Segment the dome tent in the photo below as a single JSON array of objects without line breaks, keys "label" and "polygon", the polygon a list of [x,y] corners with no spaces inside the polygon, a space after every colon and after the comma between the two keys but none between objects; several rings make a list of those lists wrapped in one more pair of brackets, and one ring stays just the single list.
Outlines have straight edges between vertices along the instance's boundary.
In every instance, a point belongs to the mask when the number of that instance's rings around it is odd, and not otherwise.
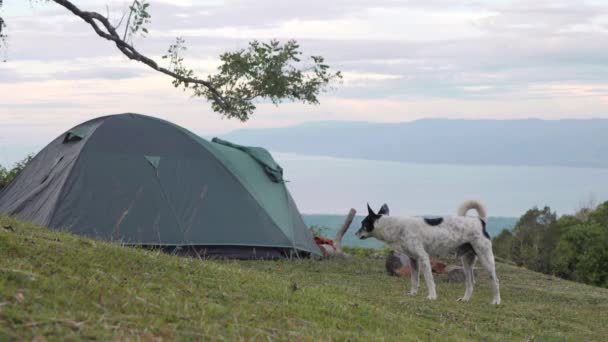
[{"label": "dome tent", "polygon": [[155,246],[166,248],[179,247],[196,247],[198,252],[241,258],[274,257],[281,255],[321,254],[318,249],[282,179],[282,170],[265,149],[240,146],[219,140],[207,141],[187,130],[163,120],[138,114],[120,114],[97,118],[79,125],[61,135],[40,151],[12,183],[0,192],[0,213],[9,214],[53,228],[65,229],[71,232],[130,245]]}]

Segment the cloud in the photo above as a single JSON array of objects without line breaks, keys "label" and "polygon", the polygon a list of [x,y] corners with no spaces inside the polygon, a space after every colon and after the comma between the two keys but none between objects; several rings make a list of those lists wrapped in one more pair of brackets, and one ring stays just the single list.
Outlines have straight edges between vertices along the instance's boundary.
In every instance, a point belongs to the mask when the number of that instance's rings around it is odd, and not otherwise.
[{"label": "cloud", "polygon": [[[540,117],[544,118],[606,116],[608,70],[605,66],[608,53],[608,4],[602,1],[550,1],[380,0],[292,1],[278,0],[172,1],[151,1],[151,34],[145,39],[135,38],[135,46],[158,61],[176,35],[185,35],[187,43],[186,62],[204,75],[216,69],[220,52],[244,48],[251,39],[296,38],[307,54],[322,55],[331,66],[344,72],[345,78],[333,91],[323,95],[319,106],[288,104],[277,107],[260,101],[252,120],[245,124],[221,119],[205,102],[173,88],[169,79],[121,55],[113,44],[97,37],[88,25],[54,4],[36,4],[30,9],[28,2],[5,2],[2,14],[9,26],[8,62],[0,64],[0,122],[3,127],[30,126],[46,139],[77,123],[98,115],[131,111],[158,115],[206,134],[242,127],[278,126],[317,120],[401,121],[429,117],[486,117],[495,118]],[[108,2],[111,19],[116,23],[129,2],[121,0]],[[106,13],[105,0],[90,0],[79,3],[82,8]]]},{"label": "cloud", "polygon": [[570,32],[581,31],[606,33],[605,28],[595,24],[603,22],[607,19],[608,9],[605,5],[594,4],[585,1],[575,2],[569,1],[542,0],[538,1],[517,1],[504,5],[494,6],[495,15],[480,19],[478,23],[480,27],[499,35],[513,35],[556,36]]},{"label": "cloud", "polygon": [[[0,83],[5,82],[25,82],[51,80],[65,80],[98,79],[117,80],[129,78],[134,78],[142,76],[148,73],[148,70],[142,66],[128,63],[120,63],[121,57],[104,57],[102,58],[77,58],[66,60],[47,61],[45,62],[37,60],[23,61],[12,61],[4,63],[0,66],[0,76],[9,76],[0,78]],[[97,66],[92,69],[92,65]]]},{"label": "cloud", "polygon": [[367,1],[333,1],[330,7],[325,1],[266,1],[228,1],[222,6],[211,7],[199,6],[188,8],[166,5],[155,9],[162,14],[160,21],[155,21],[154,34],[158,36],[173,36],[177,35],[189,37],[201,36],[234,39],[262,39],[279,38],[347,40],[404,40],[416,41],[452,39],[456,37],[478,36],[483,33],[470,23],[491,14],[475,6],[464,9],[452,6],[438,7],[433,6],[433,11],[421,5],[425,2],[409,1],[377,1],[372,4]]},{"label": "cloud", "polygon": [[375,73],[354,71],[348,71],[343,74],[343,85],[352,87],[353,86],[364,86],[372,82],[380,82],[388,80],[397,80],[403,77],[399,75]]}]

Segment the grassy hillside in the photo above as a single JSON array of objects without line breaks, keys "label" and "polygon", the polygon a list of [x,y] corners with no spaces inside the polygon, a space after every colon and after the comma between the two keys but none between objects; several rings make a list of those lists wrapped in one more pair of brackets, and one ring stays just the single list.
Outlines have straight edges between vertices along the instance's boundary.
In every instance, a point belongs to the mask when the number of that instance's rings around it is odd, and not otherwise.
[{"label": "grassy hillside", "polygon": [[122,247],[49,230],[0,216],[0,340],[27,340],[42,336],[49,340],[84,339],[163,339],[262,340],[438,340],[502,339],[510,340],[599,340],[608,335],[608,290],[564,281],[504,264],[499,264],[498,273],[501,278],[504,304],[498,307],[489,306],[490,294],[485,278],[480,276],[472,302],[464,304],[455,301],[464,291],[462,284],[438,283],[439,299],[435,302],[426,301],[423,295],[412,297],[404,295],[409,281],[384,275],[382,259],[357,257],[347,260],[319,261],[312,260],[265,262],[212,261],[176,257],[155,252]]}]

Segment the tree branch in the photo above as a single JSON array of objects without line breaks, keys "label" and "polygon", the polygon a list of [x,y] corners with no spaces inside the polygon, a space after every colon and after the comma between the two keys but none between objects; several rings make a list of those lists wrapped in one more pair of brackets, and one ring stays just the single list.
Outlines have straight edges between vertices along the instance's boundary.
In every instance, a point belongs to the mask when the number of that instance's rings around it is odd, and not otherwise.
[{"label": "tree branch", "polygon": [[[171,45],[163,59],[169,59],[169,66],[163,68],[155,61],[139,52],[133,45],[132,36],[139,31],[143,35],[148,32],[146,24],[150,23],[150,15],[147,10],[149,3],[145,0],[133,0],[125,28],[126,35],[121,36],[118,32],[125,17],[125,12],[117,25],[110,24],[109,9],[106,5],[106,16],[96,12],[81,10],[69,0],[42,0],[56,3],[87,23],[99,37],[114,43],[117,49],[129,59],[142,63],[154,70],[171,77],[173,85],[191,91],[195,97],[203,97],[210,102],[212,110],[227,118],[236,118],[244,122],[248,120],[256,109],[254,99],[266,99],[277,105],[285,101],[300,101],[304,103],[319,104],[318,96],[325,91],[330,83],[343,77],[339,71],[332,71],[321,56],[310,56],[313,64],[304,68],[300,68],[302,53],[296,40],[290,40],[283,44],[276,40],[272,40],[268,43],[262,43],[256,40],[250,42],[248,48],[232,52],[226,52],[220,55],[221,64],[216,74],[211,74],[204,78],[196,75],[193,69],[186,67],[183,63],[184,58],[180,54],[186,50],[183,38],[177,37],[175,43]],[[6,44],[5,21],[0,15],[0,49]],[[0,0],[1,7],[4,0]]]},{"label": "tree branch", "polygon": [[129,13],[127,21],[125,25],[125,28],[122,40],[126,41],[126,39],[130,23],[131,18],[134,10],[133,7],[135,3],[133,2],[131,6],[130,8],[129,6]]},{"label": "tree branch", "polygon": [[[201,85],[208,89],[214,99],[222,108],[225,112],[231,112],[232,107],[229,100],[222,96],[221,94],[210,82],[192,77],[185,77],[165,68],[159,66],[155,61],[139,52],[130,44],[120,37],[116,30],[111,24],[107,18],[96,12],[83,11],[69,1],[65,0],[54,0],[52,1],[68,10],[78,17],[79,17],[91,26],[97,35],[107,40],[114,42],[117,48],[126,56],[130,59],[140,62],[159,72],[163,73],[175,79],[187,84]],[[102,25],[103,29],[98,25]]]}]

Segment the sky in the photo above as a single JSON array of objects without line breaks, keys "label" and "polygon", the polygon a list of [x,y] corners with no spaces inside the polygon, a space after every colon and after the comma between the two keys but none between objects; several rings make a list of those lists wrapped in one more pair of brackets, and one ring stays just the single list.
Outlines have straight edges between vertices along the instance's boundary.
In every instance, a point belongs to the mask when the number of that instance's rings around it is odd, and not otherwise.
[{"label": "sky", "polygon": [[[286,104],[278,106],[261,102],[251,120],[245,123],[223,119],[211,110],[209,104],[173,87],[169,78],[123,57],[113,45],[97,37],[89,26],[56,4],[41,1],[5,0],[0,12],[7,23],[8,45],[0,51],[6,62],[0,64],[0,165],[42,146],[72,126],[91,118],[112,113],[135,112],[162,117],[203,135],[219,134],[244,127],[277,127],[318,120],[357,120],[387,122],[406,121],[432,117],[509,119],[534,117],[547,119],[608,117],[608,1],[406,0],[288,0],[178,0],[150,1],[152,18],[147,38],[135,38],[135,46],[142,52],[158,60],[177,36],[183,36],[187,42],[186,63],[202,75],[215,71],[220,52],[244,48],[250,40],[297,39],[306,55],[322,55],[332,67],[343,72],[345,78],[320,97],[320,105]],[[82,9],[108,13],[116,23],[129,5],[129,1],[74,0]]]}]

